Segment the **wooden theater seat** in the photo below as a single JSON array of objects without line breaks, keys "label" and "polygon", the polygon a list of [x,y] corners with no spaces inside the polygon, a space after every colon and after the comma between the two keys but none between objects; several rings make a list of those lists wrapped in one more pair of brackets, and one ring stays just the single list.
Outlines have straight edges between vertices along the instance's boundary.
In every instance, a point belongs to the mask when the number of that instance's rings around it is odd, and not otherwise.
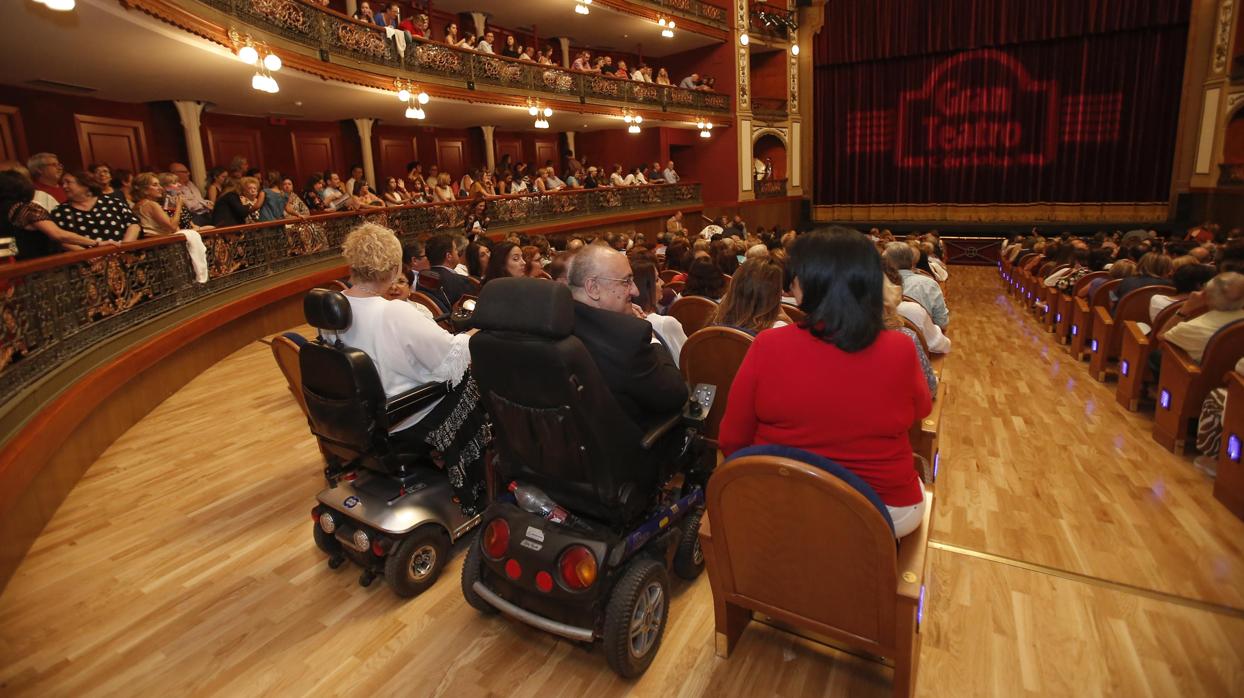
[{"label": "wooden theater seat", "polygon": [[1244,520],[1244,466],[1241,462],[1241,452],[1244,448],[1244,377],[1232,370],[1227,377],[1227,400],[1223,418],[1222,442],[1218,462],[1218,470],[1213,489],[1214,497],[1221,502],[1237,517]]},{"label": "wooden theater seat", "polygon": [[1234,370],[1235,363],[1244,355],[1244,319],[1220,328],[1208,342],[1201,363],[1197,365],[1184,350],[1163,339],[1160,343],[1162,355],[1158,381],[1158,402],[1154,414],[1153,438],[1164,447],[1177,453],[1183,453],[1187,440],[1190,422],[1199,416],[1201,406],[1208,392],[1221,384],[1226,373]]},{"label": "wooden theater seat", "polygon": [[1094,317],[1089,347],[1090,353],[1090,375],[1100,382],[1106,380],[1107,375],[1115,371],[1115,362],[1120,354],[1123,332],[1123,323],[1129,321],[1146,323],[1149,319],[1149,306],[1151,297],[1161,294],[1168,295],[1174,293],[1174,287],[1163,285],[1156,285],[1139,288],[1121,297],[1111,313],[1106,305],[1097,306],[1093,309]]},{"label": "wooden theater seat", "polygon": [[755,611],[779,622],[894,661],[893,696],[913,695],[920,649],[919,619],[925,578],[932,498],[921,527],[897,544],[881,513],[861,493],[827,471],[799,461],[771,456],[748,456],[726,462],[715,471],[707,492],[707,515],[701,522],[700,537],[713,595],[717,656],[729,657]]},{"label": "wooden theater seat", "polygon": [[932,409],[929,415],[913,424],[909,431],[909,439],[913,453],[922,457],[927,461],[929,469],[929,477],[925,478],[926,484],[930,489],[936,478],[940,458],[939,454],[940,446],[940,425],[947,389],[945,380],[939,376],[937,392],[932,403]]},{"label": "wooden theater seat", "polygon": [[684,290],[685,286],[685,281],[672,281],[665,284],[665,289],[674,293],[680,293]]},{"label": "wooden theater seat", "polygon": [[1057,302],[1057,307],[1055,311],[1055,317],[1054,332],[1059,342],[1065,344],[1070,340],[1070,333],[1076,298],[1079,291],[1088,285],[1094,279],[1108,276],[1108,272],[1099,271],[1086,274],[1077,280],[1069,292],[1056,292]]},{"label": "wooden theater seat", "polygon": [[1165,308],[1154,319],[1148,333],[1144,331],[1141,325],[1142,321],[1125,321],[1121,329],[1122,333],[1118,365],[1118,383],[1116,389],[1116,401],[1130,411],[1136,411],[1139,407],[1140,399],[1143,394],[1145,385],[1153,380],[1148,360],[1159,334],[1180,319],[1175,315],[1183,306],[1187,299],[1180,299]]},{"label": "wooden theater seat", "polygon": [[1112,279],[1102,284],[1093,292],[1090,298],[1076,298],[1074,308],[1071,328],[1070,353],[1077,360],[1081,360],[1088,348],[1092,333],[1092,327],[1094,314],[1092,309],[1098,305],[1105,305],[1109,303],[1109,292],[1115,288],[1121,283],[1121,279]]},{"label": "wooden theater seat", "polygon": [[1040,301],[1040,305],[1033,304],[1033,311],[1048,331],[1054,331],[1056,320],[1057,307],[1060,293],[1057,288],[1045,285],[1045,279],[1051,275],[1069,268],[1070,264],[1064,264],[1051,268],[1048,272],[1039,276],[1036,298]]},{"label": "wooden theater seat", "polygon": [[659,278],[664,284],[668,284],[682,272],[674,269],[664,269],[659,274]]},{"label": "wooden theater seat", "polygon": [[790,318],[793,323],[797,324],[803,321],[806,317],[806,313],[796,306],[788,303],[781,303],[781,310]]},{"label": "wooden theater seat", "polygon": [[675,318],[679,321],[688,337],[697,331],[707,326],[716,312],[718,304],[713,300],[697,296],[687,296],[679,299],[671,305],[667,314]]},{"label": "wooden theater seat", "polygon": [[270,345],[275,361],[287,381],[287,386],[303,413],[307,416],[307,408],[302,390],[301,370],[299,360],[299,353],[301,346],[307,340],[297,341],[302,336],[292,332],[286,332],[271,339]]},{"label": "wooden theater seat", "polygon": [[679,366],[689,386],[704,383],[717,386],[717,392],[711,409],[706,417],[703,434],[707,438],[717,441],[720,423],[723,417],[732,383],[753,340],[752,336],[743,331],[727,327],[714,326],[704,328],[689,336],[680,353]]}]

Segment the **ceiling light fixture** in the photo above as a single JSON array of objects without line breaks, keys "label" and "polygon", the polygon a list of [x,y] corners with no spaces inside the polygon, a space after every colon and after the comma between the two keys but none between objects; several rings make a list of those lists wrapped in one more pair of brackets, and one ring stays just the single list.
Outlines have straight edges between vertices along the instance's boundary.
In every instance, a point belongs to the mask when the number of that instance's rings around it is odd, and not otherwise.
[{"label": "ceiling light fixture", "polygon": [[534,124],[535,128],[544,129],[549,128],[549,123],[547,119],[553,115],[553,110],[547,106],[541,106],[538,100],[528,98],[527,103],[527,111],[530,116],[536,117]]},{"label": "ceiling light fixture", "polygon": [[711,136],[711,132],[713,125],[711,121],[707,121],[701,120],[702,121],[697,121],[696,126],[700,131],[700,138],[708,138]]},{"label": "ceiling light fixture", "polygon": [[407,105],[405,112],[406,118],[422,120],[426,118],[426,112],[418,105],[425,105],[430,101],[430,97],[421,87],[409,80],[401,78],[395,78],[394,85],[397,89],[397,96],[399,101]]},{"label": "ceiling light fixture", "polygon": [[35,0],[36,3],[42,4],[54,11],[70,11],[75,9],[75,0]]},{"label": "ceiling light fixture", "polygon": [[630,109],[623,109],[623,121],[628,124],[628,133],[637,134],[641,132],[640,124],[643,124],[643,117],[637,114],[633,114]]},{"label": "ceiling light fixture", "polygon": [[661,36],[668,38],[672,38],[674,35],[673,31],[676,25],[673,19],[668,20],[662,16],[658,15],[658,24],[661,28]]},{"label": "ceiling light fixture", "polygon": [[575,13],[583,15],[589,15],[589,5],[591,5],[592,0],[576,0],[576,4],[574,10]]}]

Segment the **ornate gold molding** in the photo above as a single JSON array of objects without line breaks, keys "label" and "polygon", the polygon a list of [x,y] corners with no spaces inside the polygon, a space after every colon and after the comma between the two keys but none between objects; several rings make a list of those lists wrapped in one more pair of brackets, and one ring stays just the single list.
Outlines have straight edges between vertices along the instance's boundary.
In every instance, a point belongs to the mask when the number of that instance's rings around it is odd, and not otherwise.
[{"label": "ornate gold molding", "polygon": [[1119,202],[1060,203],[1041,202],[1025,204],[884,204],[862,205],[813,205],[813,219],[822,222],[839,221],[864,223],[906,221],[938,223],[1157,223],[1168,220],[1169,203],[1165,202]]},{"label": "ornate gold molding", "polygon": [[1217,19],[1214,34],[1214,39],[1212,59],[1212,65],[1214,73],[1223,74],[1229,60],[1230,46],[1230,39],[1234,6],[1234,0],[1220,0]]}]

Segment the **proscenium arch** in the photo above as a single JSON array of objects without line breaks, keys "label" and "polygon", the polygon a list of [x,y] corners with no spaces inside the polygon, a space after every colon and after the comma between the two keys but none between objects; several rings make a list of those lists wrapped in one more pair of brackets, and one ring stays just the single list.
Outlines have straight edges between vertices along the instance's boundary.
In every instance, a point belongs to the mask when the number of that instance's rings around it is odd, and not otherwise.
[{"label": "proscenium arch", "polygon": [[789,152],[790,146],[786,135],[781,131],[775,128],[770,127],[767,127],[752,131],[751,146],[753,150],[758,141],[766,135],[773,135],[781,141],[784,148]]}]

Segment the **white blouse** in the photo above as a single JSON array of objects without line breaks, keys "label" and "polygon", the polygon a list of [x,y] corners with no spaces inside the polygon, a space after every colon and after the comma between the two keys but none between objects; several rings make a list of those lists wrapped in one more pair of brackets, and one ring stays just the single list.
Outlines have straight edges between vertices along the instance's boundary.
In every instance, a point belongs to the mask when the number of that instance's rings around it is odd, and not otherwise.
[{"label": "white blouse", "polygon": [[911,301],[902,301],[897,308],[899,314],[910,321],[918,328],[926,343],[930,354],[944,354],[950,352],[951,342],[944,334],[940,327],[934,323],[931,316],[921,304]]},{"label": "white blouse", "polygon": [[[425,383],[447,381],[455,385],[461,381],[470,363],[469,334],[453,335],[443,329],[409,303],[376,297],[359,298],[347,295],[353,315],[352,327],[339,334],[343,343],[366,352],[375,364],[386,396],[390,398]],[[415,425],[435,407],[434,403],[390,428],[392,433]]]}]

